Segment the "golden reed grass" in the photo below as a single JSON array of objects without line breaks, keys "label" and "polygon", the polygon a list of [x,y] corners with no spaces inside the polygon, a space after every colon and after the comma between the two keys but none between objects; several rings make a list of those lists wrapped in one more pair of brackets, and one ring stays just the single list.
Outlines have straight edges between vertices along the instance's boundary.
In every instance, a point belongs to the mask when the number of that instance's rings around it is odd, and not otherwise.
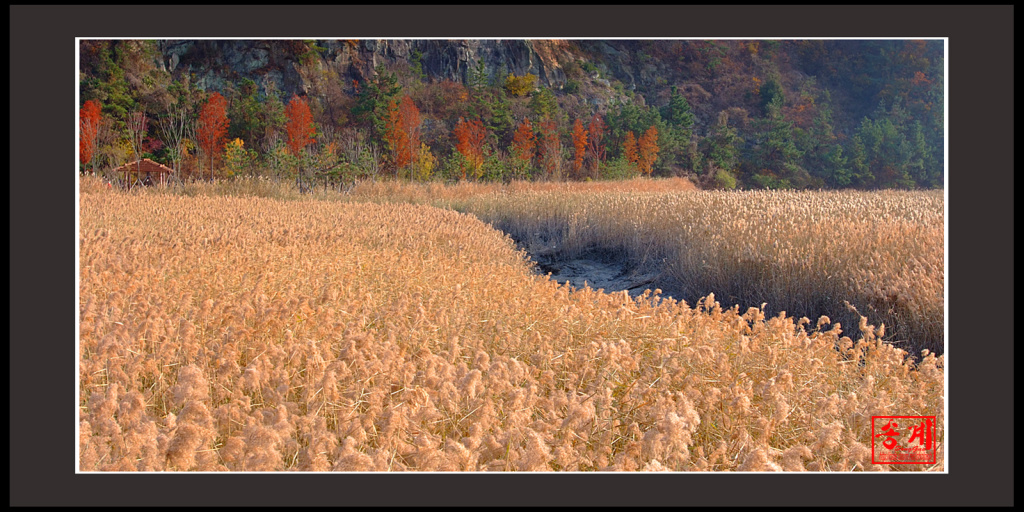
[{"label": "golden reed grass", "polygon": [[871,415],[937,415],[940,462],[944,438],[943,357],[929,354],[911,363],[902,351],[878,340],[879,330],[865,321],[855,339],[843,335],[835,324],[765,314],[761,309],[724,308],[711,296],[694,304],[565,287],[536,274],[508,237],[473,216],[429,205],[364,203],[307,199],[285,201],[264,197],[192,197],[149,190],[126,194],[83,185],[80,206],[80,470],[95,471],[920,471],[942,467],[871,465]]},{"label": "golden reed grass", "polygon": [[911,192],[782,192],[774,191],[622,192],[531,191],[517,194],[485,194],[451,202],[455,209],[471,213],[513,236],[531,251],[572,258],[592,249],[612,250],[624,255],[633,264],[662,272],[662,284],[677,299],[693,302],[712,292],[726,305],[759,306],[765,303],[770,311],[815,318],[824,314],[845,325],[859,324],[860,315],[844,306],[847,301],[875,323],[886,325],[886,339],[916,356],[923,348],[940,354],[944,353],[944,266],[943,197],[941,191]]}]

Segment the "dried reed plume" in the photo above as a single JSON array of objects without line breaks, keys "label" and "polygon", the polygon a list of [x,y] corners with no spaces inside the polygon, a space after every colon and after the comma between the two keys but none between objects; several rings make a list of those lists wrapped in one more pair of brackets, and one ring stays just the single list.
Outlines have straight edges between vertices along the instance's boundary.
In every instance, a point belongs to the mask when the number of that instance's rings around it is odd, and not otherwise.
[{"label": "dried reed plume", "polygon": [[[579,214],[582,197],[559,211],[557,193],[506,190],[458,199],[476,216],[426,204],[394,204],[346,199],[249,197],[147,190],[128,193],[83,188],[81,198],[79,374],[79,468],[84,471],[765,471],[929,470],[919,465],[882,466],[870,464],[872,414],[937,416],[937,442],[944,443],[944,357],[928,352],[915,362],[892,343],[882,343],[873,318],[851,339],[837,325],[724,305],[710,297],[691,303],[568,287],[536,274],[510,238],[477,217],[529,228],[511,212],[542,222],[553,211],[582,216],[573,229],[644,252],[647,242],[683,236],[710,246],[689,248],[680,261],[714,264],[707,282],[728,284],[728,254],[747,254],[755,262],[785,255],[783,264],[835,270],[832,279],[848,278],[828,261],[877,262],[856,268],[891,277],[878,254],[848,255],[879,246],[849,245],[860,240],[888,240],[889,230],[918,238],[904,244],[928,272],[930,244],[902,208],[921,200],[895,195],[877,204],[853,194],[833,203],[795,204],[789,196],[765,194],[763,215],[829,209],[830,220],[871,205],[892,220],[881,232],[851,217],[845,245],[833,245],[820,221],[804,226],[767,253],[766,238],[789,224],[755,225],[752,211],[736,217],[740,196],[599,195]],[[729,242],[746,228],[750,253]],[[762,283],[785,289],[807,282],[768,279]],[[815,243],[834,250],[807,252]]]}]

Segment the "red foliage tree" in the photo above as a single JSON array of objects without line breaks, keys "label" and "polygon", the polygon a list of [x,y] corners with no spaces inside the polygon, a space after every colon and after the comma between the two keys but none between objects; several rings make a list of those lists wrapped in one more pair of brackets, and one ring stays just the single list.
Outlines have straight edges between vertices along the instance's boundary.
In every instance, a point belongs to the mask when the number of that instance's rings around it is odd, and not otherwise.
[{"label": "red foliage tree", "polygon": [[420,112],[409,95],[405,95],[402,100],[400,106],[401,129],[405,132],[408,141],[406,146],[403,149],[403,157],[412,162],[420,149]]},{"label": "red foliage tree", "polygon": [[456,148],[464,158],[465,162],[463,169],[463,178],[465,178],[467,168],[473,170],[475,176],[478,177],[483,163],[483,148],[487,133],[486,129],[480,120],[475,120],[467,121],[463,118],[460,118],[453,131],[457,139]]},{"label": "red foliage tree", "polygon": [[652,173],[653,165],[657,158],[657,154],[659,149],[657,144],[658,134],[655,126],[651,126],[640,139],[638,143],[638,149],[639,155],[638,162],[641,173],[649,176]]},{"label": "red foliage tree", "polygon": [[314,141],[315,128],[312,115],[308,104],[301,98],[294,94],[286,108],[286,114],[287,120],[286,127],[286,131],[288,135],[288,145],[293,155],[298,157],[303,149]]},{"label": "red foliage tree", "polygon": [[587,148],[587,142],[588,132],[584,127],[581,119],[576,119],[573,129],[572,136],[573,144],[575,152],[574,155],[573,170],[575,178],[580,178],[582,174],[584,156]]},{"label": "red foliage tree", "polygon": [[213,177],[214,159],[223,148],[226,139],[229,123],[226,112],[227,108],[227,100],[219,93],[215,92],[208,99],[201,110],[197,124],[197,136],[200,148],[210,159],[210,165],[211,181]]},{"label": "red foliage tree", "polygon": [[419,150],[419,138],[420,112],[409,96],[405,95],[401,101],[393,100],[389,106],[388,113],[386,120],[385,135],[386,142],[392,153],[392,160],[396,169],[404,168],[413,162]]},{"label": "red foliage tree", "polygon": [[[85,164],[92,162],[96,149],[99,129],[102,115],[100,105],[90,99],[84,103],[80,110],[80,163]],[[95,165],[93,165],[93,171],[95,171]]]},{"label": "red foliage tree", "polygon": [[305,100],[294,94],[285,110],[287,120],[285,128],[288,136],[288,145],[291,152],[298,160],[298,171],[296,175],[296,180],[301,193],[306,190],[303,178],[303,160],[300,155],[306,147],[314,141],[315,127],[310,109]]},{"label": "red foliage tree", "polygon": [[517,128],[514,134],[511,149],[514,157],[517,158],[525,163],[529,163],[533,158],[536,145],[536,137],[529,119],[524,119]]},{"label": "red foliage tree", "polygon": [[397,168],[401,168],[409,164],[412,159],[404,158],[403,151],[408,145],[408,137],[406,132],[401,129],[401,114],[399,101],[394,99],[389,103],[385,119],[384,139],[387,147],[391,154],[392,164]]}]

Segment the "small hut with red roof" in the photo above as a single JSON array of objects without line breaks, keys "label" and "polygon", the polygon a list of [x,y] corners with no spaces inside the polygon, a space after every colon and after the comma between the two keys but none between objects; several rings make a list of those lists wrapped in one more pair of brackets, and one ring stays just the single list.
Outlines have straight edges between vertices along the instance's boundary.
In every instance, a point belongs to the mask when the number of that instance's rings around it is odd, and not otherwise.
[{"label": "small hut with red roof", "polygon": [[171,174],[174,172],[173,169],[146,158],[139,161],[131,162],[116,168],[112,171],[116,177],[124,177],[124,182],[129,188],[136,184],[143,184],[166,183]]}]

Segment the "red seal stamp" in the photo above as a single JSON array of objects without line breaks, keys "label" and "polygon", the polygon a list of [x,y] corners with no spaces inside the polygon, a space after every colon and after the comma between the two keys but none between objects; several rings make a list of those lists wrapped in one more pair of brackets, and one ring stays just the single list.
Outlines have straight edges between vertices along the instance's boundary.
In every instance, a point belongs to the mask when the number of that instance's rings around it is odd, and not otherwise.
[{"label": "red seal stamp", "polygon": [[872,464],[936,464],[936,416],[872,416]]}]

